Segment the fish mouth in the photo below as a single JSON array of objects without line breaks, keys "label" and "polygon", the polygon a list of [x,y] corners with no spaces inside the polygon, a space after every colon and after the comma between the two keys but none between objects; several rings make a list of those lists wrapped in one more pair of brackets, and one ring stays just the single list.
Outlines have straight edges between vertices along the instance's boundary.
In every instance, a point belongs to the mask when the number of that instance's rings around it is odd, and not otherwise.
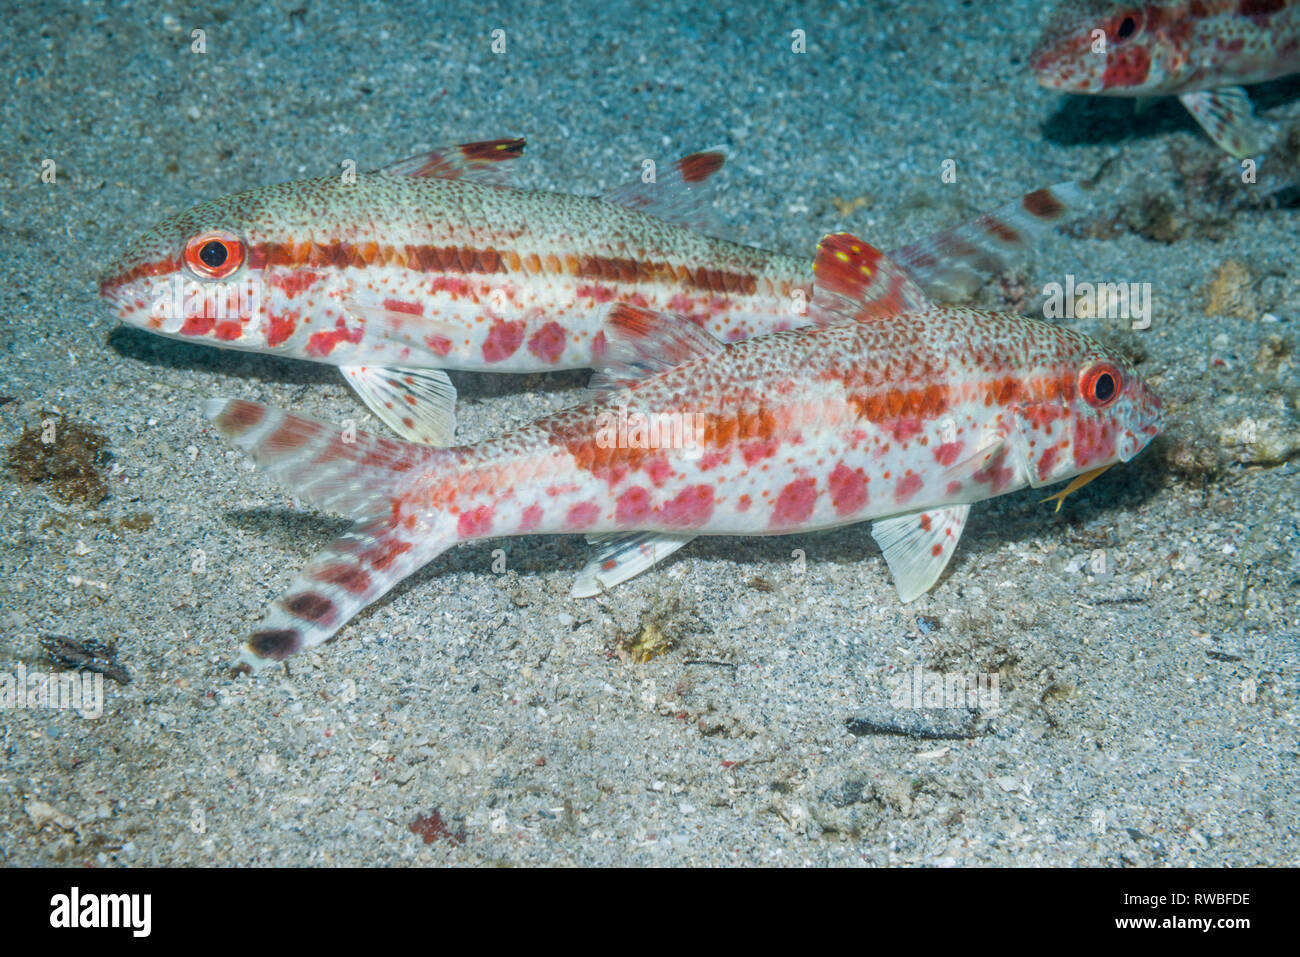
[{"label": "fish mouth", "polygon": [[1054,80],[1050,73],[1054,57],[1050,51],[1036,51],[1030,55],[1030,68],[1033,72],[1038,83],[1045,86],[1050,85]]},{"label": "fish mouth", "polygon": [[120,283],[115,279],[106,278],[101,280],[98,285],[98,294],[100,298],[106,301],[112,306],[119,309],[123,301],[120,291]]},{"label": "fish mouth", "polygon": [[121,259],[116,259],[104,270],[100,274],[96,282],[99,297],[118,307],[124,302],[123,288],[130,277],[130,272]]},{"label": "fish mouth", "polygon": [[1062,81],[1050,72],[1050,67],[1045,66],[1041,67],[1035,65],[1034,70],[1036,83],[1042,88],[1059,91],[1067,90],[1068,89]]}]

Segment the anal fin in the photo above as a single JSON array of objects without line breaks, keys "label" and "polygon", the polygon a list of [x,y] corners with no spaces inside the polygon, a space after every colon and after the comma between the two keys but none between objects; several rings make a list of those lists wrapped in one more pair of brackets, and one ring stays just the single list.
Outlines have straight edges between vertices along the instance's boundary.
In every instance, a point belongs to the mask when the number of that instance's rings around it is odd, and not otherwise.
[{"label": "anal fin", "polygon": [[964,529],[970,505],[956,505],[902,515],[874,522],[871,533],[880,546],[892,574],[901,602],[910,602],[930,589],[938,579],[951,558]]},{"label": "anal fin", "polygon": [[350,384],[371,411],[395,432],[407,440],[433,446],[446,446],[452,444],[456,426],[456,390],[444,370],[422,368],[390,368],[375,366],[341,366],[341,370]]},{"label": "anal fin", "polygon": [[1255,118],[1250,98],[1241,87],[1224,87],[1217,89],[1180,94],[1179,99],[1211,138],[1223,149],[1238,159],[1259,154],[1265,149],[1267,139],[1265,123]]},{"label": "anal fin", "polygon": [[639,532],[589,536],[589,541],[600,550],[578,575],[571,593],[574,598],[594,597],[650,568],[692,540],[696,536],[666,534],[654,532]]}]

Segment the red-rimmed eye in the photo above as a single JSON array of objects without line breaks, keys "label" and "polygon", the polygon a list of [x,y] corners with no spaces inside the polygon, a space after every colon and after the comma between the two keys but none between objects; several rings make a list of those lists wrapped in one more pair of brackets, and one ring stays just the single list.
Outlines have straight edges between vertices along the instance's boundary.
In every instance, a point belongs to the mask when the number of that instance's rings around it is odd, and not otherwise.
[{"label": "red-rimmed eye", "polygon": [[209,279],[221,279],[233,274],[244,262],[244,246],[241,240],[232,234],[224,232],[210,232],[194,237],[187,243],[184,254],[185,264],[199,277]]},{"label": "red-rimmed eye", "polygon": [[1106,408],[1118,397],[1123,387],[1123,379],[1119,369],[1110,362],[1098,362],[1081,373],[1080,380],[1080,390],[1086,402],[1098,409]]},{"label": "red-rimmed eye", "polygon": [[1135,11],[1126,14],[1112,21],[1112,35],[1114,40],[1120,42],[1126,41],[1138,33],[1142,25],[1142,17],[1140,13]]}]

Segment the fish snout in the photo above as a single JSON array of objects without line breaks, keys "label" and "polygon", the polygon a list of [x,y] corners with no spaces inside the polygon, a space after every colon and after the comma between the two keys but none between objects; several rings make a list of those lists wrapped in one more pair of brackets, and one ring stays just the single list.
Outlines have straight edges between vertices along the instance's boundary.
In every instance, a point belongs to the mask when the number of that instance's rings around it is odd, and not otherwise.
[{"label": "fish snout", "polygon": [[1144,449],[1162,431],[1164,412],[1164,405],[1159,396],[1143,383],[1139,382],[1134,384],[1132,423],[1125,431],[1124,441],[1120,445],[1120,457],[1122,461],[1128,461]]}]

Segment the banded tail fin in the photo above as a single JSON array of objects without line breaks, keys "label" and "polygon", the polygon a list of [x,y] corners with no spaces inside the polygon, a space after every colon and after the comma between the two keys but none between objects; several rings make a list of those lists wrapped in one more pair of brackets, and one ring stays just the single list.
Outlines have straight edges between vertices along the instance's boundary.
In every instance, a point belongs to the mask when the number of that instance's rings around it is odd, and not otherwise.
[{"label": "banded tail fin", "polygon": [[348,430],[248,401],[214,398],[205,402],[204,414],[230,442],[248,454],[257,465],[294,493],[324,509],[362,522],[390,513],[393,493],[403,476],[417,475],[433,466],[436,459],[450,456],[443,450]]},{"label": "banded tail fin", "polygon": [[347,430],[247,401],[215,399],[205,403],[204,412],[222,434],[288,489],[321,507],[356,519],[357,524],[313,559],[294,580],[287,592],[273,603],[258,630],[249,637],[239,657],[254,671],[328,640],[349,619],[455,542],[454,528],[446,531],[437,514],[398,521],[401,496],[419,476],[440,468],[455,468],[457,453]]},{"label": "banded tail fin", "polygon": [[1086,193],[1077,182],[1065,182],[1026,194],[1017,200],[952,228],[941,230],[915,243],[893,250],[889,255],[930,297],[940,302],[953,303],[968,299],[986,281],[1026,254],[1035,242],[1070,215],[1077,215],[1086,205]]}]

